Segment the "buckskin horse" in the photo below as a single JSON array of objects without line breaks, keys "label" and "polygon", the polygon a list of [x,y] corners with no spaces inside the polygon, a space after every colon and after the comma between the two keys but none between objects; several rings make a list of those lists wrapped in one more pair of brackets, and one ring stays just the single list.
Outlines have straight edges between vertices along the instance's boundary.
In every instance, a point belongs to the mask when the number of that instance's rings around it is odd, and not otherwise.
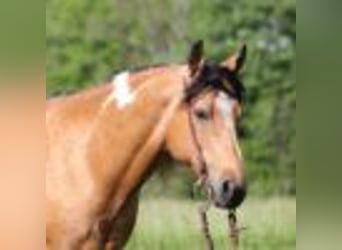
[{"label": "buckskin horse", "polygon": [[103,249],[122,249],[130,236],[137,216],[139,190],[153,170],[159,156],[166,153],[174,159],[190,167],[203,184],[211,193],[213,203],[220,208],[230,209],[241,205],[246,193],[246,185],[243,161],[237,139],[235,125],[241,114],[244,89],[238,74],[245,60],[246,54],[246,46],[242,46],[238,51],[219,64],[209,63],[204,56],[203,41],[198,41],[192,45],[186,64],[156,66],[137,71],[125,72],[116,75],[111,82],[65,97],[53,98],[47,101],[46,114],[47,144],[46,179],[46,250]]}]

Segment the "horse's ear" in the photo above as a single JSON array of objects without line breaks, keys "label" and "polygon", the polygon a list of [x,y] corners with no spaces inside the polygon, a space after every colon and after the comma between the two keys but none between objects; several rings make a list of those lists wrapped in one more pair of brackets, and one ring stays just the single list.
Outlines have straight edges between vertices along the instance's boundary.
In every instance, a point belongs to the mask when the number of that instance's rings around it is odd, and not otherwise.
[{"label": "horse's ear", "polygon": [[191,76],[194,76],[196,73],[201,67],[203,63],[204,49],[204,44],[202,40],[199,40],[192,45],[189,56],[188,57],[188,64]]},{"label": "horse's ear", "polygon": [[242,44],[242,45],[237,52],[233,55],[227,58],[223,63],[223,65],[227,67],[229,69],[234,72],[239,72],[240,70],[243,66],[246,60],[247,54],[247,48],[246,44]]}]

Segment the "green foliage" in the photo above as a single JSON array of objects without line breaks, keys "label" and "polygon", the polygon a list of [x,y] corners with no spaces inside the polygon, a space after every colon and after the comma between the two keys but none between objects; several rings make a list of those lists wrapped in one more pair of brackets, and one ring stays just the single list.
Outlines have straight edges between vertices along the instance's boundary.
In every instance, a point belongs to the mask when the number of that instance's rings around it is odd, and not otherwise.
[{"label": "green foliage", "polygon": [[[218,61],[223,60],[238,47],[241,42],[245,42],[248,46],[247,64],[243,72],[244,81],[248,91],[245,114],[241,123],[244,133],[241,139],[249,177],[251,192],[262,194],[285,193],[293,195],[296,191],[295,175],[296,171],[295,146],[296,72],[296,11],[295,0],[242,0],[238,1],[220,0],[132,0],[128,1],[112,0],[95,1],[89,0],[50,0],[46,2],[47,84],[47,95],[62,94],[105,81],[116,71],[141,65],[163,62],[184,62],[187,55],[190,42],[201,38],[205,40],[208,57]],[[187,187],[190,181],[186,179],[180,186]]]}]

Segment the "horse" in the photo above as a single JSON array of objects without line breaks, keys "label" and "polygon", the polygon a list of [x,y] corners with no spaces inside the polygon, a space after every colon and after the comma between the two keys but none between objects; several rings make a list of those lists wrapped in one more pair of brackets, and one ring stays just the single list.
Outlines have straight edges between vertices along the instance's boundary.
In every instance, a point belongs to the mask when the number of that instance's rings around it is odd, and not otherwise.
[{"label": "horse", "polygon": [[247,187],[243,159],[237,138],[236,125],[242,113],[245,89],[239,76],[239,72],[245,61],[246,55],[245,44],[221,63],[217,64],[208,61],[204,54],[204,43],[198,40],[190,48],[186,64],[167,64],[134,71],[126,71],[116,74],[111,81],[70,95],[48,99],[46,109],[47,152],[46,167],[46,250],[58,250],[123,249],[131,234],[137,219],[139,191],[155,168],[155,164],[161,156],[166,154],[176,161],[188,166],[208,191],[215,206],[224,209],[232,209],[238,207],[245,199]]}]

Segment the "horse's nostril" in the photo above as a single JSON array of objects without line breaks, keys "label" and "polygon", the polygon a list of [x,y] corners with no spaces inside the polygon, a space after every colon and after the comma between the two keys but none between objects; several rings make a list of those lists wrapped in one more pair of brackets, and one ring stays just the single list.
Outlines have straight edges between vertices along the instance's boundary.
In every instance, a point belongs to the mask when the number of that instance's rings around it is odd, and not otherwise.
[{"label": "horse's nostril", "polygon": [[236,182],[232,181],[224,180],[226,181],[221,181],[219,185],[215,186],[217,187],[214,198],[216,206],[220,207],[221,208],[230,208],[230,209],[238,207],[243,201],[246,195],[246,189],[244,185],[237,184]]},{"label": "horse's nostril", "polygon": [[228,193],[229,191],[229,181],[224,181],[223,184],[222,188],[223,192],[224,193]]}]

